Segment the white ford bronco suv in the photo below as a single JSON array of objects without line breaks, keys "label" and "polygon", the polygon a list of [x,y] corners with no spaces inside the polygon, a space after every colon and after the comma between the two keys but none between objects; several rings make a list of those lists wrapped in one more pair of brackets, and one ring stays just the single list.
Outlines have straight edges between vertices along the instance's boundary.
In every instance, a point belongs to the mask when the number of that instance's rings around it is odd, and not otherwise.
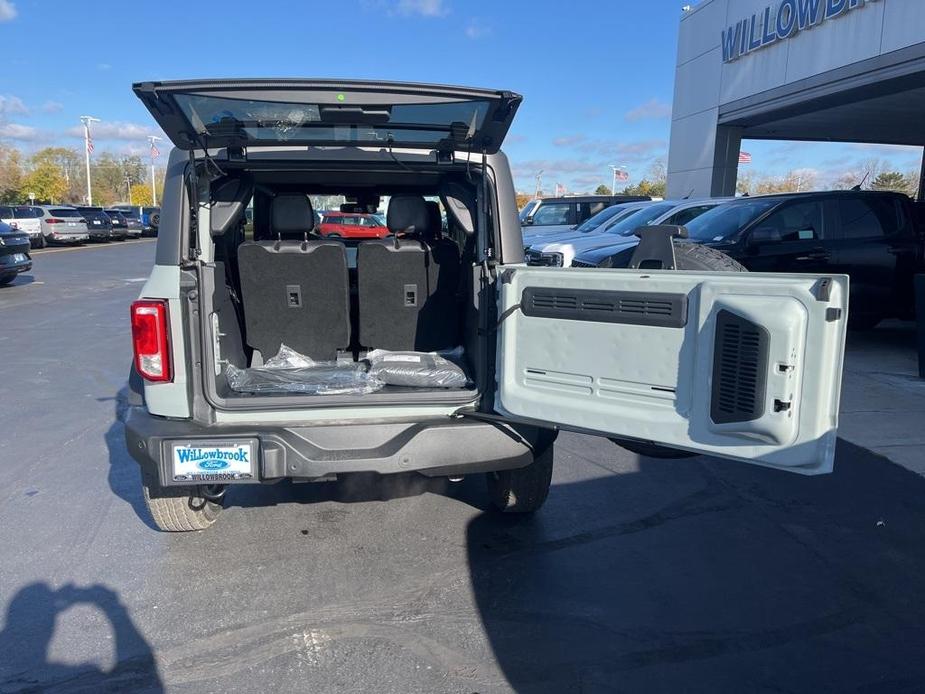
[{"label": "white ford bronco suv", "polygon": [[[134,354],[125,430],[128,449],[141,466],[145,498],[157,526],[166,531],[200,530],[216,521],[227,485],[326,480],[356,472],[457,477],[484,472],[493,504],[502,511],[529,512],[540,508],[550,488],[555,433],[561,428],[603,436],[645,454],[701,453],[807,474],[829,473],[833,466],[847,305],[847,277],[716,272],[738,268],[729,259],[694,244],[668,242],[669,262],[639,263],[631,270],[526,267],[511,172],[500,147],[522,99],[513,92],[417,84],[298,79],[143,82],[132,88],[176,146],[169,157],[154,268],[131,312]],[[373,215],[387,199],[387,234],[323,236],[310,201],[344,201],[340,211]]]}]

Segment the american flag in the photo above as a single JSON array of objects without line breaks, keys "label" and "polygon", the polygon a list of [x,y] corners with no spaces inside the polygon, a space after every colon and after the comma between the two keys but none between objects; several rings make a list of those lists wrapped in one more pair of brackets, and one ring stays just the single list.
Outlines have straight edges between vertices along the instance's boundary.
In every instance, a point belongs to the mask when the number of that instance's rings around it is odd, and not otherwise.
[{"label": "american flag", "polygon": [[86,145],[88,153],[92,154],[94,150],[94,147],[92,138],[88,131],[87,137],[87,141]]},{"label": "american flag", "polygon": [[749,153],[744,151],[740,151],[738,161],[739,164],[748,164],[752,163],[752,155]]},{"label": "american flag", "polygon": [[616,170],[616,180],[622,182],[629,181],[629,173],[624,170]]},{"label": "american flag", "polygon": [[152,159],[158,157],[160,153],[155,144],[152,141],[151,145],[150,154]]}]

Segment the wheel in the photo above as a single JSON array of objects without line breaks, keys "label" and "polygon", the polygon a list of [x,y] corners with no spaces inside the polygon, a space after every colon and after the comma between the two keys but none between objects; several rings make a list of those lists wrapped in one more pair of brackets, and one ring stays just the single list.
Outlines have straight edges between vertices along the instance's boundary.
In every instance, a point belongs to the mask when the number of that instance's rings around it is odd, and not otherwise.
[{"label": "wheel", "polygon": [[157,230],[159,226],[159,221],[160,217],[159,213],[152,213],[149,218],[150,226]]},{"label": "wheel", "polygon": [[539,509],[547,498],[550,486],[553,467],[554,447],[551,442],[534,458],[533,462],[524,468],[486,473],[486,478],[489,495],[492,505],[496,510],[506,513],[531,513]]},{"label": "wheel", "polygon": [[[710,247],[690,242],[679,241],[674,243],[677,269],[684,271],[716,271],[747,272],[746,268],[729,256]],[[638,455],[654,458],[669,459],[692,457],[698,454],[666,447],[647,441],[640,441],[612,438],[613,443]],[[625,267],[629,262],[631,254],[626,256],[615,256],[613,267]]]},{"label": "wheel", "polygon": [[198,487],[165,487],[160,484],[156,474],[142,469],[142,480],[145,503],[157,528],[167,532],[181,532],[203,530],[212,525],[223,508],[221,504],[209,500],[201,496]]},{"label": "wheel", "polygon": [[35,246],[33,246],[37,249],[41,249],[46,247],[46,243],[45,239],[43,235],[40,235],[35,241]]}]

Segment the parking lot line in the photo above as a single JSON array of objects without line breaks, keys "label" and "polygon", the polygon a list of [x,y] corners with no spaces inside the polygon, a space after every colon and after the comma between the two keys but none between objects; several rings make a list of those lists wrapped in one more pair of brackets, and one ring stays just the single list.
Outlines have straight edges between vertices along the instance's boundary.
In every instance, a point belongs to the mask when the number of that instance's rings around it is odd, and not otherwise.
[{"label": "parking lot line", "polygon": [[123,247],[127,245],[142,243],[149,243],[155,241],[155,238],[149,238],[147,239],[139,239],[114,243],[89,245],[85,245],[70,247],[36,249],[30,250],[30,255],[35,255],[86,250]]}]

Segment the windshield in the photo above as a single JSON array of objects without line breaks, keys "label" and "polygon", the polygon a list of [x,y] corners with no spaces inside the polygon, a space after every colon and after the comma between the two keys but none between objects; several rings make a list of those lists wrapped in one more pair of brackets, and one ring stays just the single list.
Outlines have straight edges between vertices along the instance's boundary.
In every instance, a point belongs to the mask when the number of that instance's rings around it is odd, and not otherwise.
[{"label": "windshield", "polygon": [[688,231],[689,238],[698,241],[721,241],[729,239],[773,206],[779,203],[779,200],[752,200],[729,203],[716,207],[690,221],[685,225]]},{"label": "windshield", "polygon": [[540,202],[537,200],[531,200],[524,205],[519,214],[519,219],[522,223],[532,213],[535,208]]},{"label": "windshield", "polygon": [[607,221],[626,214],[630,214],[632,210],[619,205],[615,205],[607,208],[583,222],[576,230],[577,232],[588,233],[598,228]]},{"label": "windshield", "polygon": [[658,203],[642,208],[627,216],[607,229],[605,233],[626,236],[631,236],[638,227],[650,224],[660,217],[674,208],[676,204],[672,202],[666,203]]}]

